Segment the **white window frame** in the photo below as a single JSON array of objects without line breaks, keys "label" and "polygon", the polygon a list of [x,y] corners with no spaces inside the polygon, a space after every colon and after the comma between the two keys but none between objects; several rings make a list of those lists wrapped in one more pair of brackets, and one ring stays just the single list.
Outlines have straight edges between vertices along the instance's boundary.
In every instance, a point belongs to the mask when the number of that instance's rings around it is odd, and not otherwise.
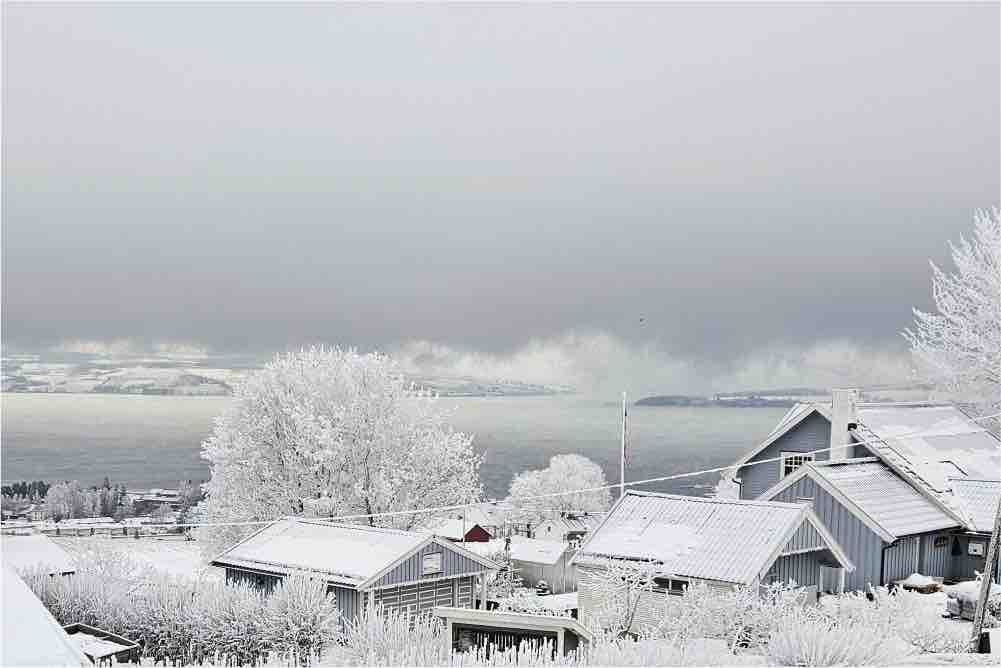
[{"label": "white window frame", "polygon": [[[780,452],[779,469],[779,480],[783,479],[794,472],[805,463],[815,461],[813,454],[799,452],[783,451]],[[787,473],[786,470],[787,459],[792,459],[794,458],[799,458],[802,460],[792,470]]]},{"label": "white window frame", "polygon": [[443,552],[435,552],[433,553],[428,553],[423,555],[422,560],[422,576],[438,574],[443,572]]}]

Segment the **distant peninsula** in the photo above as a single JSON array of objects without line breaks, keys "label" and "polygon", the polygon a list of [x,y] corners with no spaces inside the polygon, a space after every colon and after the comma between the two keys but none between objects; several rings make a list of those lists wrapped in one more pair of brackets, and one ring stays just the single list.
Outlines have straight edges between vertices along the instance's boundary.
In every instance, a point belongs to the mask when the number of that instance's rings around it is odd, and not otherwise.
[{"label": "distant peninsula", "polygon": [[680,395],[658,395],[641,399],[635,402],[635,406],[663,406],[686,407],[746,407],[750,408],[769,407],[789,407],[796,403],[795,399],[787,397],[776,398],[757,396],[728,396],[718,395],[711,397]]}]

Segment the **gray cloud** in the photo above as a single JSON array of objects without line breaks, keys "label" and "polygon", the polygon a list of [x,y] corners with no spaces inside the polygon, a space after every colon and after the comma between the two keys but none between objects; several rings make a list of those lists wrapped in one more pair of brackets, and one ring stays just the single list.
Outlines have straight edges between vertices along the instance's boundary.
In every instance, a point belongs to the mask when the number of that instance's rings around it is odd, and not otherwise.
[{"label": "gray cloud", "polygon": [[996,202],[1001,172],[997,4],[520,6],[72,4],[7,4],[4,23],[3,326],[5,344],[117,339],[196,342],[216,350],[281,348],[313,341],[405,349],[422,340],[519,368],[532,350],[562,350],[535,359],[554,365],[585,344],[566,332],[583,332],[635,356],[662,355],[664,363],[739,375],[741,366],[782,371],[766,362],[850,340],[859,350],[892,351],[912,305],[929,306],[928,258],[945,259],[945,242],[969,228],[972,208]]}]

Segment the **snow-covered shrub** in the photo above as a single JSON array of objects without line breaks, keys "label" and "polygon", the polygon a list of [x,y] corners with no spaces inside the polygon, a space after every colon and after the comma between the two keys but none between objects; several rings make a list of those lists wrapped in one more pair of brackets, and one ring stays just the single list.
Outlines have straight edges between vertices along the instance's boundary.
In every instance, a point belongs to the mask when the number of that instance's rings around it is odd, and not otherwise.
[{"label": "snow-covered shrub", "polygon": [[805,610],[801,613],[792,615],[776,627],[764,649],[769,664],[784,666],[832,666],[853,665],[858,666],[881,665],[899,662],[907,657],[910,652],[905,644],[872,631],[859,622],[830,620],[821,614],[812,614]]},{"label": "snow-covered shrub", "polygon": [[663,617],[657,625],[644,630],[643,636],[654,638],[666,638],[683,644],[692,638],[708,638],[724,640],[732,652],[739,647],[759,647],[766,644],[776,626],[803,608],[802,590],[794,584],[775,584],[759,588],[735,587],[725,590],[712,587],[703,582],[697,581],[689,584],[682,596],[670,596],[666,598]]},{"label": "snow-covered shrub", "polygon": [[368,608],[355,620],[346,624],[341,643],[330,647],[328,652],[324,654],[324,663],[331,665],[362,666],[430,666],[447,664],[449,651],[443,636],[443,627],[437,617],[425,614],[414,617],[396,610],[386,610],[378,606],[374,608]]},{"label": "snow-covered shrub", "polygon": [[736,664],[735,658],[724,645],[700,642],[683,643],[664,640],[643,639],[637,640],[626,638],[608,642],[598,642],[588,648],[582,656],[585,665],[602,666],[726,666]]},{"label": "snow-covered shrub", "polygon": [[526,613],[545,616],[566,617],[571,617],[569,610],[555,610],[545,607],[545,597],[537,594],[534,589],[528,589],[522,588],[514,592],[509,596],[498,601],[498,612],[511,612]]},{"label": "snow-covered shrub", "polygon": [[272,651],[301,660],[320,656],[322,650],[336,639],[339,631],[338,610],[333,593],[327,594],[327,584],[321,580],[302,574],[293,574],[283,579],[266,600],[264,610],[264,642]]},{"label": "snow-covered shrub", "polygon": [[265,656],[269,648],[266,639],[267,621],[264,617],[265,601],[263,594],[245,584],[235,584],[212,583],[200,587],[194,592],[189,607],[185,609],[184,617],[191,630],[190,660],[200,662],[210,658],[216,659],[221,658],[243,665],[258,662]]},{"label": "snow-covered shrub", "polygon": [[139,643],[142,656],[153,662],[179,664],[208,662],[253,665],[273,659],[294,664],[315,661],[324,647],[335,638],[336,612],[334,597],[327,597],[323,586],[304,577],[290,577],[287,585],[277,587],[270,597],[250,586],[171,577],[142,569],[116,552],[82,561],[75,576],[54,578],[42,573],[25,573],[25,581],[60,624],[85,623],[121,635]]}]

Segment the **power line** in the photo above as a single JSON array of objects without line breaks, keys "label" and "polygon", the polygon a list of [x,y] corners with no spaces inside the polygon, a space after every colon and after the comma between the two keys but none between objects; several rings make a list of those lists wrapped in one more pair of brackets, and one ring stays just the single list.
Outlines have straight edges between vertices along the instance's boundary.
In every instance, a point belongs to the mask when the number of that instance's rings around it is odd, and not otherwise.
[{"label": "power line", "polygon": [[[334,522],[338,521],[392,517],[450,511],[483,506],[496,505],[509,502],[480,501],[462,504],[397,511],[388,511],[377,513],[355,514],[324,518],[308,518],[312,521]],[[732,465],[626,482],[625,486],[635,486],[729,471],[736,468]],[[624,483],[614,483],[600,486],[535,495],[522,498],[527,501],[542,499],[548,499],[575,494],[615,489]],[[857,446],[880,443],[887,444],[884,439],[876,438],[833,447],[826,447],[811,451],[796,453],[802,455],[810,455],[829,451],[833,449],[845,449]],[[938,433],[931,431],[917,431],[896,436],[889,440],[903,440],[923,437]],[[738,468],[781,461],[783,456],[744,463]],[[990,419],[1001,416],[1001,413],[971,419],[976,421]],[[974,432],[986,432],[986,429],[979,429]]]}]

